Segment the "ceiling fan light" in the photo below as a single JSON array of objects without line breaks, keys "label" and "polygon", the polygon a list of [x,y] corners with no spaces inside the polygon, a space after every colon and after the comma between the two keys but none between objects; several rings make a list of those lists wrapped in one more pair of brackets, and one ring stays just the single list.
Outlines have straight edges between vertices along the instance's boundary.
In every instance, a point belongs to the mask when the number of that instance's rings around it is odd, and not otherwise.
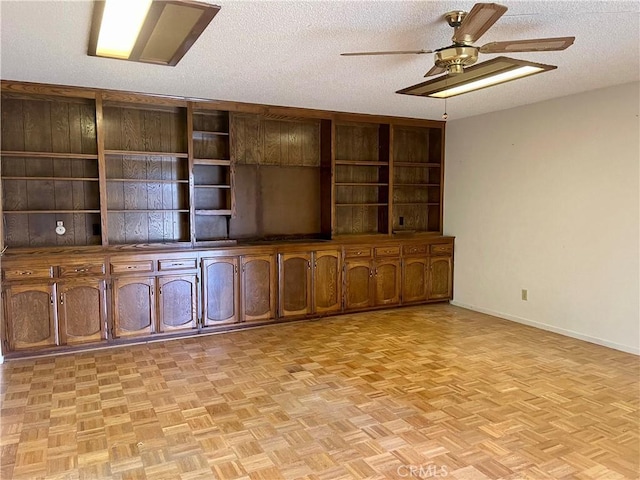
[{"label": "ceiling fan light", "polygon": [[395,93],[438,98],[447,98],[503,83],[517,79],[555,69],[558,67],[502,57],[497,58],[466,68],[463,73],[451,76],[447,75],[400,90]]}]

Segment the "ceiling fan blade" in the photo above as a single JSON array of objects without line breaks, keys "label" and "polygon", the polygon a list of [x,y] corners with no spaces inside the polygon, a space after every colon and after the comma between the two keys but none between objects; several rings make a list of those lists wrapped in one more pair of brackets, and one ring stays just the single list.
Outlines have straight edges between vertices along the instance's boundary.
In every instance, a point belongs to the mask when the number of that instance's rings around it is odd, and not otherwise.
[{"label": "ceiling fan blade", "polygon": [[492,42],[484,45],[478,50],[482,53],[496,53],[519,52],[554,51],[564,50],[573,44],[575,37],[558,37],[556,38],[547,38],[496,42]]},{"label": "ceiling fan blade", "polygon": [[460,26],[456,28],[453,38],[454,43],[473,43],[483,35],[509,8],[495,3],[476,3],[472,9],[464,18]]},{"label": "ceiling fan blade", "polygon": [[427,77],[441,74],[442,73],[446,72],[446,68],[440,67],[436,65],[430,69],[423,77]]},{"label": "ceiling fan blade", "polygon": [[375,55],[386,55],[409,54],[422,54],[433,53],[433,50],[409,50],[407,51],[388,51],[366,52],[357,52],[341,53],[340,56],[354,56]]}]

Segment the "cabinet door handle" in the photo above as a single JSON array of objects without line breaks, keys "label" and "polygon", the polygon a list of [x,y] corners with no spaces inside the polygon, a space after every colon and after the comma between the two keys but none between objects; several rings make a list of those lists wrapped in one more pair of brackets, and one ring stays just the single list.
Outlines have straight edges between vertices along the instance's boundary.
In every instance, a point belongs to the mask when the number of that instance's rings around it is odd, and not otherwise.
[{"label": "cabinet door handle", "polygon": [[33,273],[30,271],[23,271],[18,274],[20,275],[30,275]]},{"label": "cabinet door handle", "polygon": [[234,267],[234,273],[237,274],[238,272],[238,267],[236,264]]},{"label": "cabinet door handle", "polygon": [[54,297],[51,293],[50,297],[50,301],[51,305],[54,305]]},{"label": "cabinet door handle", "polygon": [[74,272],[79,273],[88,272],[89,270],[89,268],[76,268],[75,270],[74,268]]},{"label": "cabinet door handle", "polygon": [[158,292],[161,296],[162,294],[162,287],[158,288]]},{"label": "cabinet door handle", "polygon": [[311,269],[311,261],[310,260],[306,263],[308,263],[308,269]]},{"label": "cabinet door handle", "polygon": [[64,295],[62,292],[60,295],[60,305],[64,305]]}]

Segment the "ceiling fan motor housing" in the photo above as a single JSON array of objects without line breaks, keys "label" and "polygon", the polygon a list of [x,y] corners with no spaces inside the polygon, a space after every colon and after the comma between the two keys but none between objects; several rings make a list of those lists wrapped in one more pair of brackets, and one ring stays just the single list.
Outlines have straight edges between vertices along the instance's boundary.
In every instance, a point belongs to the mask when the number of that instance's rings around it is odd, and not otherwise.
[{"label": "ceiling fan motor housing", "polygon": [[446,69],[449,74],[456,74],[463,73],[464,67],[474,64],[478,58],[478,48],[471,46],[454,46],[456,45],[440,50],[435,53],[435,64],[440,67]]}]

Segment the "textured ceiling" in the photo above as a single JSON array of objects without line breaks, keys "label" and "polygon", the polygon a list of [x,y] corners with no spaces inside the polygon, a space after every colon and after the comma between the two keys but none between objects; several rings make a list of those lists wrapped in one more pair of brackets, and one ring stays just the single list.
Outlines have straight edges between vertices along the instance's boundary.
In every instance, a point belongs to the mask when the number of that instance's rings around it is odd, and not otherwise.
[{"label": "textured ceiling", "polygon": [[[424,81],[423,75],[433,64],[433,55],[341,57],[340,52],[409,49],[433,49],[449,45],[452,31],[441,16],[449,10],[470,10],[474,1],[310,1],[304,2],[256,1],[248,2],[219,0],[221,11],[177,67],[158,66],[86,56],[93,4],[87,1],[0,1],[1,28],[0,73],[3,79],[85,86],[194,97],[356,112],[440,119],[445,101],[400,95],[394,91]],[[576,43],[566,51],[513,54],[508,56],[559,66],[557,70],[447,100],[449,119],[461,118],[613,85],[638,81],[640,74],[640,3],[636,1],[502,1],[509,11],[476,44],[481,45],[492,41],[574,35]],[[496,55],[482,55],[481,62]]]}]

